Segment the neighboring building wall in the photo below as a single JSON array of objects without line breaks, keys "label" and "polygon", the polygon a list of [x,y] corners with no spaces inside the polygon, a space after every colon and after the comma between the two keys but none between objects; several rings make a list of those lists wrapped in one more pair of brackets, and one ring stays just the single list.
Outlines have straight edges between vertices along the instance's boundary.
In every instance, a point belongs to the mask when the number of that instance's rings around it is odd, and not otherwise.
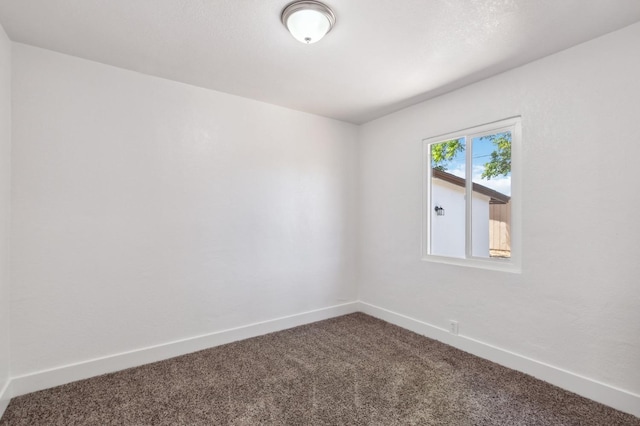
[{"label": "neighboring building wall", "polygon": [[[430,212],[431,216],[431,254],[436,255],[465,258],[465,211],[464,188],[452,184],[438,179],[432,179],[432,207]],[[437,205],[445,208],[445,216],[437,216],[433,208]]]},{"label": "neighboring building wall", "polygon": [[[431,234],[431,254],[436,255],[465,258],[465,208],[464,188],[442,180],[434,178],[432,182]],[[476,256],[489,257],[489,202],[490,198],[481,194],[474,193],[472,206],[473,214],[472,230],[473,252]],[[438,216],[434,210],[435,205],[445,207],[445,216]]]},{"label": "neighboring building wall", "polygon": [[475,192],[473,193],[472,212],[472,254],[476,257],[489,257],[489,204],[490,198],[484,195]]},{"label": "neighboring building wall", "polygon": [[9,395],[7,386],[9,382],[10,370],[10,335],[9,314],[10,310],[9,300],[10,296],[9,281],[10,277],[9,273],[10,207],[11,152],[11,43],[0,25],[0,417],[8,402]]}]

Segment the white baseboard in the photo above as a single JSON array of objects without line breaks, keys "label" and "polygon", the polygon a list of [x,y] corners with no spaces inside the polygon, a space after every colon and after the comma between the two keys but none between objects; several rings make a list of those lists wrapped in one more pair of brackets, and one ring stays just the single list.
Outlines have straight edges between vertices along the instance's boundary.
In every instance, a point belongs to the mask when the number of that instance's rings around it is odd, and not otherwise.
[{"label": "white baseboard", "polygon": [[11,380],[9,378],[4,385],[0,390],[0,419],[8,406],[11,399],[13,397],[12,392]]},{"label": "white baseboard", "polygon": [[358,305],[358,310],[372,316],[449,345],[504,366],[530,375],[559,387],[640,418],[640,395],[635,394],[579,375],[568,371],[488,344],[465,336],[450,334],[447,330],[395,312],[360,301]]},{"label": "white baseboard", "polygon": [[108,356],[15,377],[10,380],[12,397],[17,396],[104,374],[159,361],[213,347],[294,327],[351,313],[357,312],[358,302],[351,302],[343,304],[266,321],[163,344]]}]

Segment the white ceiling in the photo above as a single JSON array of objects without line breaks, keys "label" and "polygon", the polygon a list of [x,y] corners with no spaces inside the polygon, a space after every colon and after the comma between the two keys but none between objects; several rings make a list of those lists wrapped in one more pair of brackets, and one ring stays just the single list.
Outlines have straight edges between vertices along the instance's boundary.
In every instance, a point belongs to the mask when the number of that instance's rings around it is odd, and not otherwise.
[{"label": "white ceiling", "polygon": [[0,22],[12,40],[116,66],[354,123],[362,123],[409,105],[435,96],[640,21],[640,0],[325,0],[337,15],[336,27],[317,44],[305,45],[293,39],[280,22],[280,15],[289,0],[0,0]]}]

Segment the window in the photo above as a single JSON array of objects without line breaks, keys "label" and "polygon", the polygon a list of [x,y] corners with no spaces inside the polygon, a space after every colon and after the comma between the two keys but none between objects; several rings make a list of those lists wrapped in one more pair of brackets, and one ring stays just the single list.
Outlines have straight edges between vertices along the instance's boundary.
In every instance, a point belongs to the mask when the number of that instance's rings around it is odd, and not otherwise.
[{"label": "window", "polygon": [[516,117],[424,140],[426,190],[425,195],[423,259],[448,263],[511,271],[520,271],[519,228],[519,164],[517,160],[520,147],[520,118]]}]

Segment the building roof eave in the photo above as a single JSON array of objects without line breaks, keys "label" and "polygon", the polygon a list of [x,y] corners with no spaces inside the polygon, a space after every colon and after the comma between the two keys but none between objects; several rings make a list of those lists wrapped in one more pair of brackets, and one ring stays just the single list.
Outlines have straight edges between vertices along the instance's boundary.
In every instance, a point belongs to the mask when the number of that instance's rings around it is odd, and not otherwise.
[{"label": "building roof eave", "polygon": [[[509,202],[511,197],[483,185],[473,182],[472,187],[473,191],[490,197],[490,204],[505,204]],[[463,178],[441,170],[432,168],[432,177],[445,181],[464,188],[466,185],[466,180]]]}]

